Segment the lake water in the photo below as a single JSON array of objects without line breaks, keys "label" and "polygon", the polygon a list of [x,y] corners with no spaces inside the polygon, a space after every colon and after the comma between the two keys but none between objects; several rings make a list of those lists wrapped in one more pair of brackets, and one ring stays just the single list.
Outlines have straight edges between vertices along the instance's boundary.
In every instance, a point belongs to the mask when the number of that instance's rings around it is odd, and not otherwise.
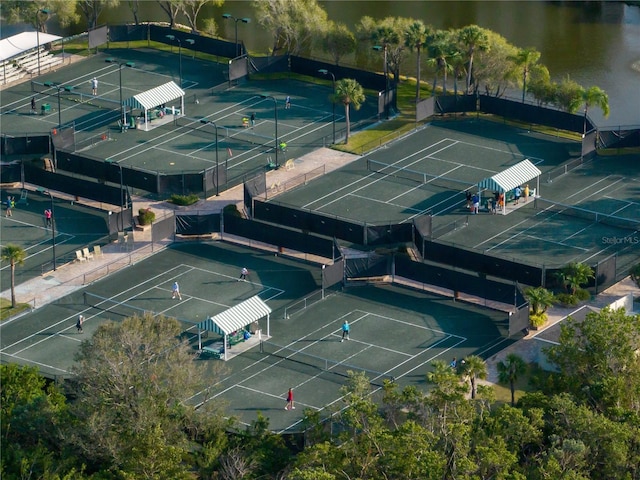
[{"label": "lake water", "polygon": [[[608,93],[611,112],[606,120],[596,108],[590,110],[590,115],[598,126],[640,125],[640,7],[626,5],[620,2],[476,1],[320,1],[330,18],[352,27],[365,15],[378,19],[390,16],[417,18],[437,28],[458,28],[473,23],[500,33],[511,43],[519,47],[534,47],[542,53],[540,61],[548,67],[553,79],[557,81],[568,75],[586,88],[596,84]],[[223,7],[205,6],[200,16],[201,22],[208,17],[219,19],[220,36],[233,40],[235,33],[234,21],[225,21],[220,17],[223,12],[230,13],[236,17],[252,17],[253,12],[250,1],[227,1]],[[238,36],[252,52],[268,53],[272,43],[270,36],[254,20],[251,24],[238,23]],[[141,2],[139,19],[158,21],[167,20],[156,2]],[[117,23],[134,20],[126,2],[121,2],[120,7],[101,21]],[[51,33],[56,33],[53,23],[50,27]]]}]

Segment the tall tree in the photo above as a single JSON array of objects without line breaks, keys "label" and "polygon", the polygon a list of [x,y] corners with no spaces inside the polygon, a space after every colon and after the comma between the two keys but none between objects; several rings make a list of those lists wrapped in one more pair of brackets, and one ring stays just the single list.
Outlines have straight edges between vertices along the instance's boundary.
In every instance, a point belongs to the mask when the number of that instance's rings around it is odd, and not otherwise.
[{"label": "tall tree", "polygon": [[434,67],[435,72],[432,95],[435,95],[437,79],[440,73],[443,81],[442,86],[443,96],[447,91],[446,85],[448,73],[452,72],[453,68],[450,62],[452,55],[457,54],[453,46],[452,32],[440,30],[435,32],[429,43],[429,58],[427,63]]},{"label": "tall tree", "polygon": [[174,28],[177,16],[181,9],[182,0],[155,0],[163,11],[164,11],[168,18],[170,28]]},{"label": "tall tree", "polygon": [[[65,397],[55,384],[48,383],[39,373],[37,367],[25,367],[14,364],[0,365],[0,427],[2,446],[0,453],[2,478],[61,478],[62,473],[70,469],[66,466],[74,460],[69,452],[63,452],[60,431],[60,426],[71,420],[66,416],[67,408]],[[73,478],[84,478],[79,475]]]},{"label": "tall tree", "polygon": [[[202,384],[202,365],[194,362],[191,348],[178,340],[182,329],[178,321],[146,314],[129,318],[120,323],[110,322],[100,325],[91,339],[82,343],[73,370],[76,375],[74,394],[77,400],[72,404],[72,410],[79,421],[78,427],[70,433],[74,449],[90,462],[111,470],[128,472],[134,478],[190,478],[189,467],[182,462],[183,456],[191,451],[191,434],[200,430],[199,425],[208,415],[195,415],[194,407],[184,401],[198,391],[207,391]],[[212,404],[207,401],[205,408]]]},{"label": "tall tree", "polygon": [[519,71],[515,68],[514,63],[511,59],[516,54],[518,49],[507,41],[503,36],[493,32],[487,32],[489,43],[489,48],[485,51],[478,51],[474,57],[474,69],[472,80],[475,92],[479,92],[481,84],[486,95],[491,95],[497,97],[501,97],[507,89],[515,87],[517,84],[519,76]]},{"label": "tall tree", "polygon": [[511,403],[513,407],[515,404],[515,384],[519,377],[526,372],[526,364],[521,357],[514,353],[509,353],[506,357],[504,361],[500,361],[497,365],[500,383],[509,383],[511,394]]},{"label": "tall tree", "polygon": [[346,25],[340,23],[330,22],[328,27],[321,39],[322,48],[324,52],[329,53],[333,59],[335,65],[339,65],[341,58],[355,51],[356,47],[356,40],[354,35]]},{"label": "tall tree", "polygon": [[480,357],[476,355],[471,355],[464,358],[460,365],[459,372],[468,377],[471,388],[471,398],[476,399],[477,379],[487,379],[487,367],[485,361]]},{"label": "tall tree", "polygon": [[469,25],[459,30],[458,35],[458,40],[466,50],[466,56],[468,64],[467,68],[466,89],[467,94],[471,93],[472,78],[474,57],[476,51],[487,51],[490,45],[488,36],[486,31],[477,25]]},{"label": "tall tree", "polygon": [[628,411],[638,415],[640,411],[640,357],[637,352],[640,344],[640,315],[627,315],[624,309],[613,310],[606,308],[597,313],[589,313],[583,321],[577,321],[570,317],[561,325],[561,332],[558,345],[550,347],[547,351],[548,358],[559,368],[570,392],[577,398],[586,401],[599,411],[618,416],[621,412]]},{"label": "tall tree", "polygon": [[608,96],[604,90],[596,86],[593,86],[582,91],[582,100],[584,104],[584,115],[583,134],[586,134],[586,130],[588,110],[591,106],[598,106],[602,111],[604,116],[608,117],[610,111],[609,107]]},{"label": "tall tree", "polygon": [[16,0],[5,0],[0,3],[0,14],[8,24],[23,23],[32,24],[39,32],[46,32],[46,23],[49,18],[56,17],[62,27],[66,27],[79,20],[79,16],[76,11],[77,10],[78,0],[34,0],[30,1]]},{"label": "tall tree", "polygon": [[94,29],[98,24],[99,17],[105,8],[115,8],[120,4],[120,0],[78,0],[78,3],[83,14],[87,22],[88,29]]},{"label": "tall tree", "polygon": [[512,59],[518,67],[522,69],[522,101],[524,104],[527,90],[527,83],[531,70],[539,60],[541,56],[540,52],[533,48],[527,48],[523,49],[520,49]]},{"label": "tall tree", "polygon": [[362,86],[354,79],[341,79],[336,81],[335,93],[332,98],[332,102],[341,103],[345,106],[346,133],[345,138],[345,144],[348,143],[350,131],[350,109],[352,106],[355,110],[359,110],[365,100],[365,95]]},{"label": "tall tree", "polygon": [[411,52],[416,52],[416,70],[417,74],[416,93],[416,104],[420,101],[421,68],[421,53],[432,27],[427,27],[422,21],[418,20],[410,24],[404,34],[404,38],[405,44]]},{"label": "tall tree", "polygon": [[557,86],[555,90],[555,103],[562,109],[570,113],[576,113],[583,103],[583,87],[573,80],[567,75]]},{"label": "tall tree", "polygon": [[326,31],[328,24],[328,18],[325,10],[318,4],[317,0],[298,0],[294,2],[289,0],[271,0],[267,1],[253,0],[252,4],[254,8],[258,23],[272,34],[273,44],[270,54],[275,55],[282,50],[289,54],[297,54],[303,49],[309,47],[312,39],[320,37],[322,33]]},{"label": "tall tree", "polygon": [[128,5],[134,17],[134,19],[135,25],[139,25],[139,19],[138,15],[139,9],[139,0],[127,0]]},{"label": "tall tree", "polygon": [[222,6],[225,0],[181,0],[180,7],[187,20],[188,21],[193,33],[197,33],[198,31],[197,25],[198,17],[202,8],[206,5],[209,4],[216,7]]},{"label": "tall tree", "polygon": [[15,269],[16,265],[23,265],[26,257],[26,251],[20,246],[13,244],[7,244],[2,250],[1,256],[2,260],[10,263],[11,279],[11,299],[12,307],[16,308],[15,283]]}]

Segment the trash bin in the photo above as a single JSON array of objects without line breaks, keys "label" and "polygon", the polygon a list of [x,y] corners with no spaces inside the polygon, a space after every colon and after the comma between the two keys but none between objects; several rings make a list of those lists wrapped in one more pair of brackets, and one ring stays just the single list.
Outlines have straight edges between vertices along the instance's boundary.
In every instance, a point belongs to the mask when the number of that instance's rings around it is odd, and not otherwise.
[{"label": "trash bin", "polygon": [[50,111],[51,109],[50,104],[46,103],[45,103],[41,105],[41,114],[45,114],[45,113]]}]

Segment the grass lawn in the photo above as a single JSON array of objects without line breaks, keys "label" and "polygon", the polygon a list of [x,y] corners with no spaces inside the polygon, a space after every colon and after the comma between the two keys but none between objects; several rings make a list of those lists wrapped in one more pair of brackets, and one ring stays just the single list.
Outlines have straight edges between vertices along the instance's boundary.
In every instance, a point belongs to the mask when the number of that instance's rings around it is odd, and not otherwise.
[{"label": "grass lawn", "polygon": [[18,314],[31,308],[29,304],[23,303],[17,303],[16,307],[14,308],[11,307],[11,301],[6,299],[0,298],[0,322],[4,321]]}]

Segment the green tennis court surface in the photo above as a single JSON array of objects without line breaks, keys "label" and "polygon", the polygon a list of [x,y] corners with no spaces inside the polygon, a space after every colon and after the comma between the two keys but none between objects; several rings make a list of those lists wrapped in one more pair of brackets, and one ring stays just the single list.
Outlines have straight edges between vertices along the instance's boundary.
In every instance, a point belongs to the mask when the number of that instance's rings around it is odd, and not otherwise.
[{"label": "green tennis court surface", "polygon": [[[375,391],[386,380],[392,379],[402,385],[423,385],[433,359],[448,360],[470,354],[489,354],[508,341],[504,338],[506,314],[399,287],[361,287],[335,294],[284,317],[285,308],[319,290],[321,267],[223,243],[178,245],[96,283],[87,288],[2,327],[1,361],[38,366],[44,375],[62,378],[70,376],[75,352],[99,325],[109,320],[119,322],[127,316],[144,312],[153,312],[178,319],[184,326],[183,338],[197,349],[197,335],[192,328],[194,323],[257,295],[273,309],[270,321],[271,339],[227,361],[198,357],[208,372],[219,372],[219,366],[224,364],[226,375],[205,378],[203,388],[211,388],[210,401],[224,400],[230,405],[228,413],[249,424],[258,409],[270,417],[273,429],[295,431],[304,407],[318,409],[324,417],[339,403],[339,389],[346,382],[349,371],[362,371],[368,376]],[[293,386],[300,410],[294,414],[284,411],[284,392]],[[352,327],[350,341],[340,342],[341,324],[347,318]],[[171,286],[174,281],[179,281],[182,300],[172,299]],[[76,332],[75,323],[79,313],[85,316],[84,333]],[[250,270],[248,282],[237,282],[242,265]],[[198,403],[205,400],[199,393],[188,401]]]},{"label": "green tennis court surface", "polygon": [[[609,238],[625,238],[637,232],[640,213],[637,191],[638,181],[628,159],[598,158],[562,176],[554,176],[553,172],[579,150],[579,144],[569,140],[547,136],[485,121],[467,120],[435,123],[394,142],[339,170],[324,176],[303,187],[279,195],[270,201],[362,223],[379,224],[409,222],[422,215],[433,215],[433,228],[439,241],[518,261],[528,257],[528,264],[558,267],[571,261],[597,261],[617,252],[621,262],[631,261],[635,253],[624,244],[612,245],[602,240]],[[480,215],[471,215],[466,207],[465,190],[476,191],[479,182],[500,172],[527,158],[541,170],[540,183],[530,182],[530,188],[539,188],[537,193],[551,202],[540,202],[536,209],[532,200],[520,202],[517,209],[508,204],[508,215],[491,215],[485,207],[487,196],[493,196],[493,192],[485,192]]]},{"label": "green tennis court surface", "polygon": [[[27,254],[24,265],[15,266],[15,280],[17,285],[53,269],[54,245],[55,238],[55,256],[59,265],[73,260],[77,249],[95,244],[103,245],[108,243],[108,234],[107,213],[60,198],[53,198],[54,229],[47,226],[44,217],[44,210],[52,208],[52,201],[48,194],[29,191],[25,200],[20,202],[21,189],[1,189],[0,194],[3,203],[0,224],[1,245],[14,244],[23,248]],[[5,290],[10,287],[10,265],[2,261],[0,280]],[[11,217],[6,217],[5,202],[8,196],[13,196],[17,201]]]},{"label": "green tennis court surface", "polygon": [[[126,50],[107,51],[44,75],[36,81],[23,83],[4,91],[2,111],[3,133],[19,135],[29,132],[46,134],[62,125],[75,124],[75,150],[95,158],[109,159],[122,165],[158,172],[199,172],[223,163],[228,169],[227,179],[234,179],[272,164],[282,165],[330,142],[332,135],[332,109],[329,101],[330,87],[283,79],[275,81],[251,81],[229,88],[224,71],[227,66],[186,56],[182,58],[182,87],[185,92],[183,114],[174,123],[172,115],[149,121],[150,131],[134,128],[123,132],[118,123],[121,118],[120,101],[172,81],[180,85],[176,54],[148,49]],[[377,98],[370,97],[360,110],[351,114],[352,123],[375,116]],[[164,105],[169,111],[181,110],[182,106],[179,99]],[[92,96],[91,81],[95,76],[99,83],[97,96]],[[339,129],[344,123],[344,117],[339,110],[335,116]],[[284,110],[284,100],[287,95],[292,98],[292,108]],[[33,97],[36,102],[36,114],[32,114],[30,103]],[[281,141],[288,145],[285,151],[276,150]],[[256,120],[253,126],[246,122],[253,114]]]}]

